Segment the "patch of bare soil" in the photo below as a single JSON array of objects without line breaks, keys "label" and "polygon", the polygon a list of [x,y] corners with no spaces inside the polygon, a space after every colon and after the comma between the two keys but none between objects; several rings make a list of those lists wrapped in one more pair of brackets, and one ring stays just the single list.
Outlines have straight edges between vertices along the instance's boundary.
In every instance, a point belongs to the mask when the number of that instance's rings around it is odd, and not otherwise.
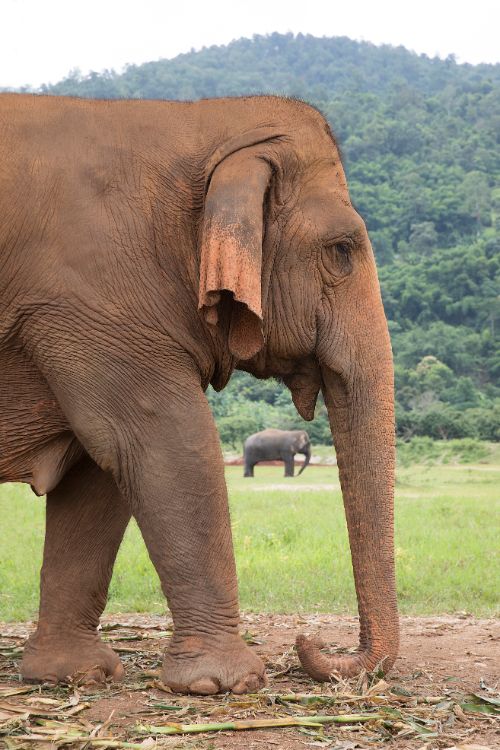
[{"label": "patch of bare soil", "polygon": [[[245,696],[228,695],[211,697],[179,696],[168,692],[158,680],[161,654],[171,634],[171,620],[140,615],[107,616],[102,620],[103,635],[120,654],[126,668],[126,682],[103,687],[71,685],[60,687],[21,685],[17,669],[24,641],[34,624],[0,624],[0,748],[104,747],[148,750],[156,746],[171,748],[284,748],[322,747],[349,750],[387,746],[409,750],[500,748],[499,715],[500,620],[478,620],[466,615],[428,618],[402,617],[401,656],[388,678],[364,674],[358,679],[317,684],[303,673],[292,645],[297,632],[320,632],[325,641],[334,644],[354,644],[357,636],[357,619],[330,615],[293,616],[249,614],[243,616],[244,637],[267,662],[269,684],[261,693]],[[236,728],[192,734],[198,724],[225,724],[231,722]],[[262,720],[282,726],[257,728]],[[258,726],[243,731],[243,726],[253,723]]]}]

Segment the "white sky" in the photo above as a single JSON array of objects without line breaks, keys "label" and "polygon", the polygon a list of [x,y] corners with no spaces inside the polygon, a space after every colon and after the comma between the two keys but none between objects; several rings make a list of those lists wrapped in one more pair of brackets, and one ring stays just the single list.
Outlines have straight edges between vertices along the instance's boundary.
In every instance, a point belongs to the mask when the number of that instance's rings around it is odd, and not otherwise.
[{"label": "white sky", "polygon": [[138,63],[165,58],[213,44],[225,44],[242,36],[279,32],[309,33],[318,36],[347,36],[354,39],[404,46],[417,52],[444,57],[453,52],[459,62],[500,62],[500,0],[312,0],[248,0],[87,0],[78,3],[73,0],[0,0],[0,86],[36,85],[59,80],[75,67],[85,72],[110,68],[119,70],[127,63]]}]

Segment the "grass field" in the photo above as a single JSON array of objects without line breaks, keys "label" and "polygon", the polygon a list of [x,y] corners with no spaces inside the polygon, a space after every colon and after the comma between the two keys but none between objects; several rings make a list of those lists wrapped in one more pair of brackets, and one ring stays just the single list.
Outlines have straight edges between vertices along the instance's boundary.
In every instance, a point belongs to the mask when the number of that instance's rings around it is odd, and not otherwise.
[{"label": "grass field", "polygon": [[[336,466],[310,467],[301,477],[285,481],[281,467],[257,467],[255,480],[242,479],[242,467],[227,467],[227,473],[240,586],[241,607],[248,610],[289,613],[318,611],[344,613],[356,611],[345,522]],[[495,464],[403,467],[398,470],[396,493],[396,548],[400,608],[403,613],[426,614],[466,611],[479,616],[498,614],[500,583],[498,559],[500,478],[500,461]],[[30,619],[36,616],[38,599],[38,578],[43,544],[44,502],[34,497],[26,485],[0,485],[1,540],[0,545],[0,620]],[[162,612],[164,606],[157,578],[135,524],[130,525],[119,554],[111,587],[108,611]]]}]

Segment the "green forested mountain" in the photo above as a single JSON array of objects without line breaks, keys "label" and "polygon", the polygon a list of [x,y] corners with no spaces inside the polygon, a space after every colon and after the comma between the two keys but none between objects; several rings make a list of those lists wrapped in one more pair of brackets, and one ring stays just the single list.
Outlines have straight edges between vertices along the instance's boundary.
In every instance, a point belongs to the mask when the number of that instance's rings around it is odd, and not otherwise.
[{"label": "green forested mountain", "polygon": [[[401,437],[422,433],[435,437],[477,436],[500,441],[500,352],[498,347],[500,256],[500,65],[458,65],[453,58],[439,61],[398,48],[355,42],[348,39],[272,34],[178,56],[174,59],[129,66],[124,73],[73,74],[56,85],[41,88],[44,92],[96,97],[192,98],[267,92],[299,96],[321,108],[340,141],[353,201],[366,220],[375,249],[396,361],[398,431]],[[224,442],[237,442],[241,435],[265,425],[301,425],[281,385],[255,381],[239,373],[224,393],[211,398]],[[317,441],[329,438],[321,405],[317,421],[307,427]]]}]

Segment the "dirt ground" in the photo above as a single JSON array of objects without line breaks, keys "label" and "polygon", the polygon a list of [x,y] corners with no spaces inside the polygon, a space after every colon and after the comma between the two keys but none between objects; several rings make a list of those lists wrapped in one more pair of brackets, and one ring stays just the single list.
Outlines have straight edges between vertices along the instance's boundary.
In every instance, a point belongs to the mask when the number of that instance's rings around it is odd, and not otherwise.
[{"label": "dirt ground", "polygon": [[[378,676],[365,675],[355,680],[318,685],[304,675],[292,645],[297,632],[319,632],[327,643],[353,646],[357,636],[357,619],[330,615],[294,616],[247,614],[242,617],[242,633],[267,664],[269,684],[261,693],[249,696],[218,696],[212,697],[178,696],[167,692],[158,680],[161,653],[171,633],[171,620],[140,615],[109,616],[103,619],[103,637],[112,642],[126,666],[126,682],[101,688],[73,684],[66,687],[24,686],[19,682],[18,667],[24,641],[34,624],[0,624],[0,747],[127,747],[148,750],[153,747],[218,749],[235,748],[284,748],[320,747],[350,750],[385,746],[407,750],[442,748],[499,748],[500,620],[479,620],[467,615],[426,618],[402,617],[401,655],[389,677],[383,680]],[[234,721],[298,719],[309,725],[167,736],[157,729],[172,731],[172,723],[187,725]],[[330,718],[323,725],[311,718],[318,715]],[[347,716],[347,723],[331,722],[332,717]]]}]

